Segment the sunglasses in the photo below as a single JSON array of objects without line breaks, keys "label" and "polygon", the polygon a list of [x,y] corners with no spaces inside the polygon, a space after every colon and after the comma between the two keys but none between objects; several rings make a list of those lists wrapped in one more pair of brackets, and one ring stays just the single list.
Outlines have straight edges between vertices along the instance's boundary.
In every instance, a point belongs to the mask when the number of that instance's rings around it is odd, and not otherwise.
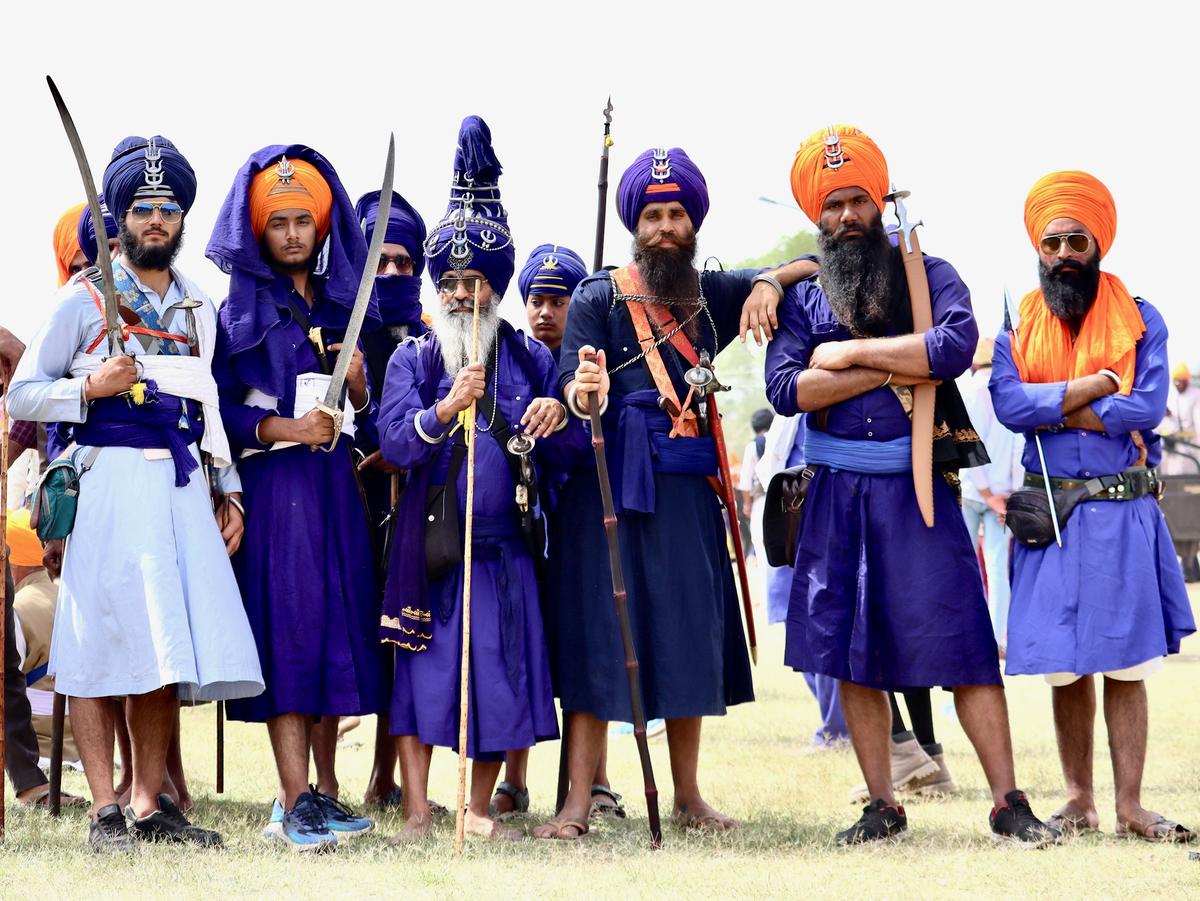
[{"label": "sunglasses", "polygon": [[472,276],[470,277],[446,277],[439,279],[437,286],[440,293],[446,295],[452,295],[456,293],[460,284],[470,295],[476,293],[483,284],[488,283],[485,277]]},{"label": "sunglasses", "polygon": [[1040,245],[1042,252],[1048,256],[1052,256],[1058,253],[1063,242],[1066,242],[1071,252],[1078,254],[1085,254],[1091,246],[1091,240],[1087,235],[1080,233],[1064,233],[1046,236],[1041,239]]},{"label": "sunglasses", "polygon": [[184,214],[184,210],[179,204],[172,201],[160,201],[156,202],[142,201],[130,206],[127,211],[136,222],[148,222],[157,210],[165,223],[171,224],[179,222]]},{"label": "sunglasses", "polygon": [[413,270],[413,260],[411,256],[398,254],[393,256],[389,256],[385,254],[381,254],[378,265],[378,273],[382,274],[386,271],[389,265],[394,265],[401,274],[411,274]]}]

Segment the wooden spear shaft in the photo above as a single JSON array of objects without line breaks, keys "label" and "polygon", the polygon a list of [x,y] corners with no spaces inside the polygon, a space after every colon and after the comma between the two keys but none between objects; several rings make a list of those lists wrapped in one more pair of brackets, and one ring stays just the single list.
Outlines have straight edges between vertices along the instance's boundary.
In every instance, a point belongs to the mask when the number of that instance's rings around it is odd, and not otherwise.
[{"label": "wooden spear shaft", "polygon": [[[7,609],[12,600],[8,595],[7,511],[8,507],[7,493],[9,458],[9,419],[7,407],[7,394],[8,386],[6,382],[3,396],[0,400],[0,416],[2,420],[0,427],[0,569],[4,574],[4,586],[0,614],[0,663],[6,664],[4,653],[7,638],[6,631]],[[5,805],[4,801],[5,779],[3,764],[5,757],[5,703],[4,692],[0,689],[0,839],[4,838],[5,824]]]},{"label": "wooden spear shaft", "polygon": [[[463,425],[467,447],[466,495],[463,564],[462,646],[460,668],[458,766],[458,791],[456,813],[455,849],[457,857],[462,857],[465,840],[465,821],[469,687],[470,629],[471,611],[473,512],[475,473],[475,441],[476,403],[474,399],[468,409],[469,422]],[[477,363],[479,358],[479,283],[476,279],[473,306],[473,323],[471,363]]]}]

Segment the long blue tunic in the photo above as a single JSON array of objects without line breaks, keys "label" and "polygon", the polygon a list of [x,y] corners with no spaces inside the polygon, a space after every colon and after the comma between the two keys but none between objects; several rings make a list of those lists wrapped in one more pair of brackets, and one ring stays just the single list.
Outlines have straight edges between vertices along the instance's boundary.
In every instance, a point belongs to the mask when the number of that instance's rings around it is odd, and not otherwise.
[{"label": "long blue tunic", "polygon": [[[1000,683],[998,657],[976,557],[953,490],[939,476],[934,478],[934,528],[925,527],[918,509],[911,473],[875,475],[819,466],[809,489],[798,544],[787,623],[785,662],[794,669],[880,689]],[[768,349],[766,367],[767,397],[781,415],[798,414],[796,380],[807,367],[813,350],[823,342],[848,340],[851,336],[835,317],[819,285],[807,280],[790,289],[780,309],[780,329]],[[927,256],[924,261],[931,292],[934,327],[924,334],[932,376],[950,381],[968,368],[978,337],[968,289],[948,262]],[[829,407],[823,429],[835,437],[865,442],[884,442],[911,435],[911,422],[892,388],[878,388]],[[805,419],[808,430],[819,429],[819,416]]]},{"label": "long blue tunic", "polygon": [[[717,474],[712,438],[667,438],[668,417],[652,406],[657,393],[645,364],[640,361],[614,373],[604,425],[608,459],[619,511],[618,526],[624,578],[647,718],[676,718],[723,714],[728,706],[753,700],[751,674],[721,507],[707,477]],[[594,462],[584,454],[562,488],[556,515],[568,526],[552,536],[548,584],[555,685],[565,710],[589,712],[604,720],[632,720],[623,651],[615,610],[600,492]],[[572,380],[584,344],[605,350],[609,371],[641,352],[627,309],[614,306],[610,278],[596,275],[581,282],[572,298],[560,356],[560,388]],[[702,313],[697,345],[714,355],[737,335],[740,313],[755,271],[703,272],[701,285],[716,325],[716,336]],[[659,349],[681,399],[687,394],[681,375],[690,366],[668,343]]]},{"label": "long blue tunic", "polygon": [[[515,486],[506,458],[490,428],[494,425],[488,404],[479,404],[477,414],[472,562],[470,674],[467,753],[475,759],[500,759],[504,753],[559,736],[534,563],[520,531],[515,500]],[[390,726],[394,735],[416,735],[426,744],[457,748],[458,739],[463,580],[465,568],[461,566],[429,585],[431,620],[427,650],[396,650]],[[389,362],[378,426],[385,459],[418,475],[425,469],[432,484],[445,484],[453,439],[430,444],[415,429],[418,416],[428,437],[438,437],[449,433],[420,395],[427,377],[420,358],[432,335],[400,345]],[[502,340],[495,383],[488,382],[504,418],[514,430],[534,398],[554,396],[555,372],[551,353],[537,341],[526,342],[535,371],[528,374]],[[569,442],[580,443],[582,428],[574,424],[575,436],[566,431],[539,440],[534,452],[542,485]],[[456,479],[460,524],[465,522],[467,469],[465,459]],[[454,378],[439,365],[435,399],[447,397]],[[422,566],[422,560],[392,561],[395,565]],[[387,593],[398,591],[398,581],[388,580]],[[512,341],[524,341],[504,328]]]},{"label": "long blue tunic", "polygon": [[[1090,501],[1079,504],[1062,527],[1063,547],[1032,548],[1015,543],[1006,671],[1010,674],[1057,673],[1091,674],[1121,669],[1179,651],[1181,639],[1196,631],[1188,595],[1166,522],[1154,498],[1147,496],[1131,502]],[[1166,324],[1152,304],[1137,300],[1147,330],[1136,346],[1135,384],[1130,395],[1113,394],[1090,404],[1106,429],[1105,433],[1070,429],[1039,433],[1050,476],[1064,478],[1087,478],[1118,473],[1136,463],[1139,454],[1129,434],[1140,430],[1148,447],[1147,466],[1159,463],[1162,448],[1152,430],[1165,415],[1169,378]],[[1037,427],[1061,425],[1066,382],[1031,384],[1022,382],[1012,358],[1010,334],[997,335],[990,389],[997,417],[1008,429],[1026,433],[1023,464],[1027,472],[1043,472],[1033,435]]]}]

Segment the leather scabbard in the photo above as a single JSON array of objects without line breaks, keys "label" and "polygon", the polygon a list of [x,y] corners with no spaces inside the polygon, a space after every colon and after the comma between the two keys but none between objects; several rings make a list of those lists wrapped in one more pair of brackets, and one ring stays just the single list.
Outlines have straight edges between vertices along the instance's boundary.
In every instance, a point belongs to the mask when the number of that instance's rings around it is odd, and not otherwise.
[{"label": "leather scabbard", "polygon": [[[933,478],[933,440],[936,386],[928,384],[913,387],[912,428],[912,465],[915,493],[922,518],[926,526],[931,528],[934,523]],[[931,300],[927,276],[917,235],[914,231],[910,233],[911,250],[906,251],[902,241],[901,248],[911,303],[914,334],[921,334],[933,327]]]}]

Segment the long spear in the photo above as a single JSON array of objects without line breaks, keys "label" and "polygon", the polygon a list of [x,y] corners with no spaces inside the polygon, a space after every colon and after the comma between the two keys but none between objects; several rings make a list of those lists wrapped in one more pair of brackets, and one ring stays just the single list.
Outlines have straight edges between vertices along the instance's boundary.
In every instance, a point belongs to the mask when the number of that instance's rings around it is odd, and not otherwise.
[{"label": "long spear", "polygon": [[[465,840],[465,816],[466,790],[469,668],[472,571],[473,510],[475,479],[475,445],[476,403],[473,399],[467,411],[467,420],[461,424],[467,446],[467,472],[463,561],[464,565],[462,619],[462,645],[460,665],[460,699],[458,749],[458,788],[455,831],[455,850],[457,856],[462,857]],[[476,364],[479,358],[479,281],[476,280],[474,292],[471,363]]]}]

